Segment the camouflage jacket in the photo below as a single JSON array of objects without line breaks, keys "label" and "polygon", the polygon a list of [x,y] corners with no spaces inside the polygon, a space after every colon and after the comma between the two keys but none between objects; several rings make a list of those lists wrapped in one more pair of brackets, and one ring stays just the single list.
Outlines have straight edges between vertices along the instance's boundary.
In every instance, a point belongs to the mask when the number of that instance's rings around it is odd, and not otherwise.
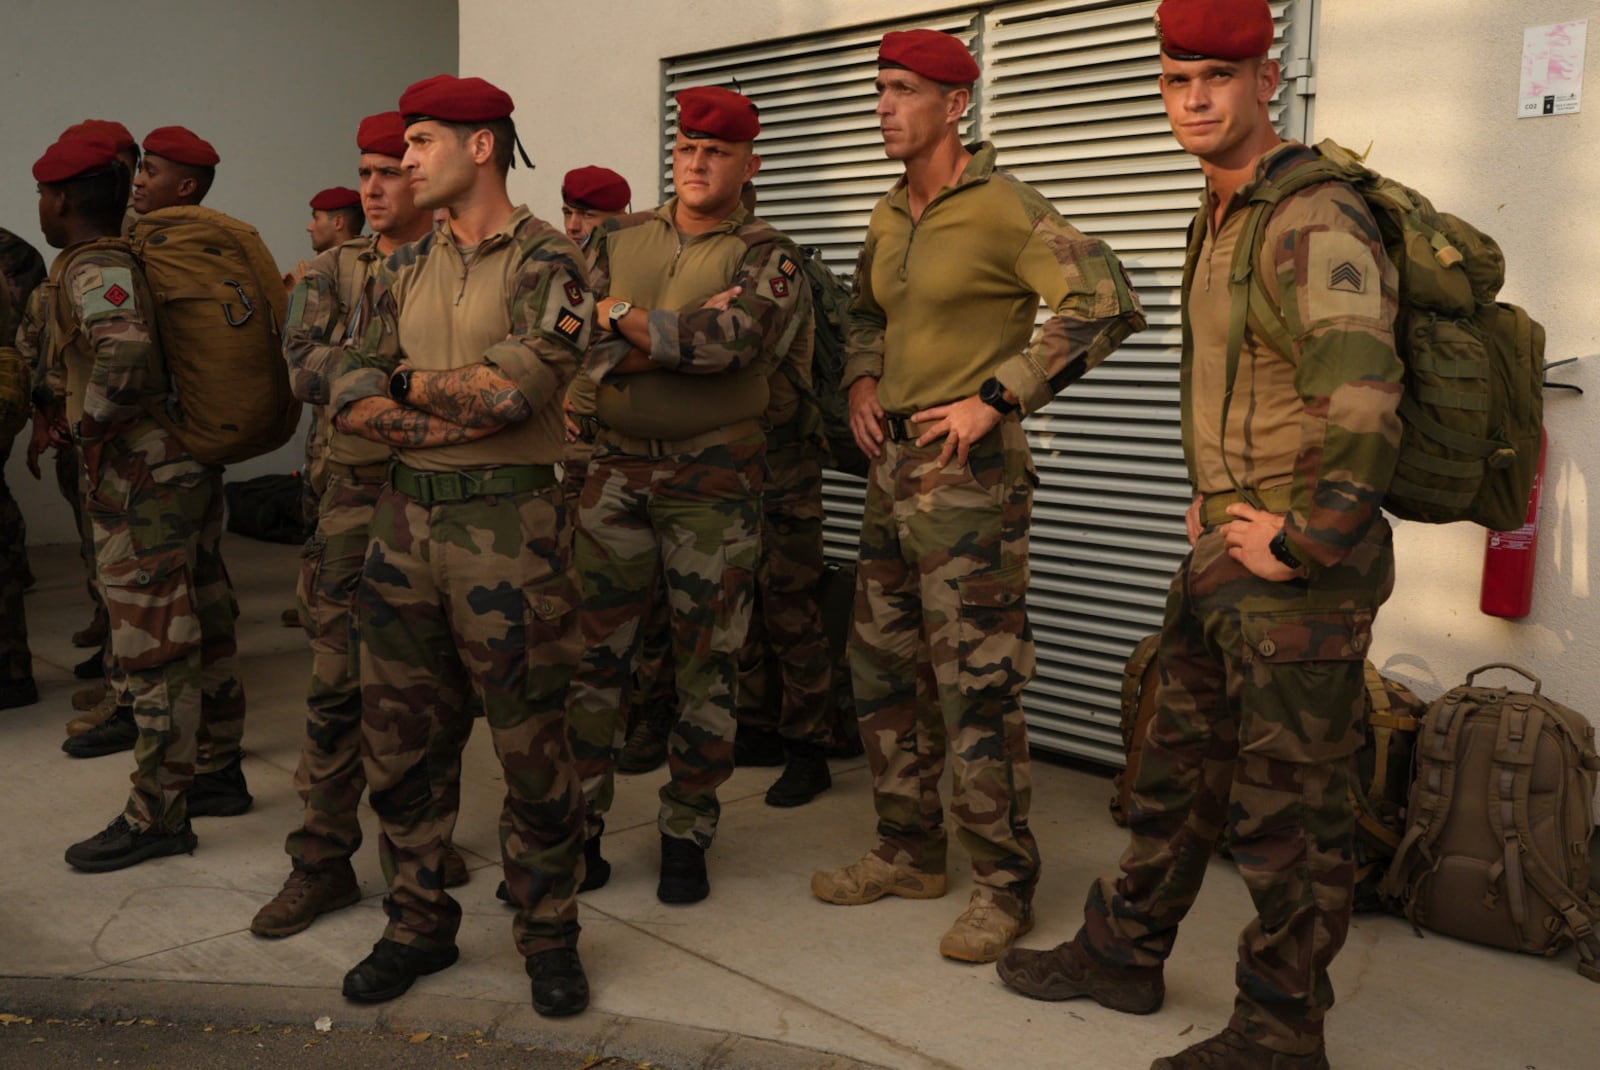
[{"label": "camouflage jacket", "polygon": [[395,455],[413,467],[442,470],[509,464],[556,463],[564,456],[561,400],[590,338],[594,305],[581,252],[558,230],[520,205],[496,232],[484,237],[467,259],[452,238],[447,220],[419,241],[401,247],[380,264],[372,284],[372,314],[360,346],[346,348],[325,373],[331,380],[329,403],[334,414],[361,398],[387,396],[388,376],[401,362],[421,370],[450,370],[478,363],[489,363],[514,382],[532,410],[530,419],[475,442],[422,450],[400,449]]},{"label": "camouflage jacket", "polygon": [[153,306],[136,259],[120,239],[111,239],[83,248],[75,246],[62,252],[52,267],[46,295],[51,343],[46,352],[47,379],[67,401],[69,420],[81,445],[93,446],[144,417],[148,407],[166,397],[169,387],[164,361],[147,317]]},{"label": "camouflage jacket", "polygon": [[1299,559],[1317,565],[1333,565],[1359,544],[1377,513],[1395,465],[1401,428],[1398,416],[1403,368],[1393,341],[1398,279],[1372,216],[1357,192],[1338,181],[1312,186],[1285,199],[1267,220],[1261,257],[1263,281],[1294,343],[1293,352],[1279,353],[1254,331],[1246,330],[1225,429],[1222,425],[1233,256],[1254,189],[1263,181],[1310,160],[1309,149],[1290,141],[1263,155],[1253,177],[1223,209],[1220,225],[1212,227],[1213,196],[1206,190],[1191,241],[1183,300],[1182,416],[1186,459],[1198,494],[1290,487],[1286,537]]},{"label": "camouflage jacket", "polygon": [[30,244],[8,231],[0,228],[0,345],[13,345],[25,310],[32,292],[46,277],[46,269],[42,257]]},{"label": "camouflage jacket", "polygon": [[[1105,243],[1085,236],[1066,222],[1038,192],[995,165],[996,149],[987,142],[968,147],[973,156],[959,181],[936,196],[913,223],[904,177],[875,206],[855,273],[844,387],[862,377],[877,378],[879,403],[890,413],[907,414],[974,395],[984,380],[993,375],[1019,399],[1024,415],[1042,407],[1064,386],[1105,359],[1129,335],[1145,327],[1145,317],[1120,262]],[[1041,298],[1054,315],[1035,330],[1034,323]]]},{"label": "camouflage jacket", "polygon": [[[801,253],[792,241],[741,204],[715,227],[701,234],[685,235],[676,227],[676,197],[654,211],[615,217],[596,229],[591,271],[596,293],[627,300],[648,311],[650,359],[661,370],[606,379],[607,374],[634,348],[621,334],[599,329],[584,364],[584,373],[601,384],[596,406],[603,421],[629,434],[666,439],[686,438],[718,426],[761,416],[769,406],[768,376],[793,343],[809,304],[809,291],[801,272]],[[737,285],[743,291],[723,310],[703,307],[707,298]]]},{"label": "camouflage jacket", "polygon": [[313,406],[313,418],[307,436],[306,451],[314,466],[325,455],[342,464],[363,465],[379,463],[390,455],[387,446],[334,431],[328,408],[332,377],[345,362],[345,347],[361,343],[368,322],[367,287],[382,259],[375,235],[356,238],[325,251],[313,260],[292,291],[283,335],[284,351],[290,372],[291,389],[297,399]]}]

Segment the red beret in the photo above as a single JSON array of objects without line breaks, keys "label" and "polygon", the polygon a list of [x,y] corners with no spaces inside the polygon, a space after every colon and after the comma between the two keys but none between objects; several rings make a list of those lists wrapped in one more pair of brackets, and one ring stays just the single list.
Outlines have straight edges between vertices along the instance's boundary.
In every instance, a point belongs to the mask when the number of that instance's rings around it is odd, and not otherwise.
[{"label": "red beret", "polygon": [[138,144],[126,127],[121,122],[99,119],[86,119],[70,127],[63,133],[62,137],[90,137],[111,142],[118,152],[137,148]]},{"label": "red beret", "polygon": [[1271,50],[1274,38],[1274,22],[1267,0],[1163,0],[1156,13],[1155,24],[1162,51],[1175,59],[1188,60],[1207,58],[1230,60],[1241,60],[1264,56]]},{"label": "red beret", "polygon": [[182,164],[199,167],[215,167],[219,162],[220,158],[211,144],[182,126],[166,126],[154,129],[144,138],[143,147],[145,152]]},{"label": "red beret", "polygon": [[116,158],[116,146],[111,140],[100,137],[64,135],[51,145],[33,166],[32,173],[36,181],[43,183],[58,183],[110,168]]},{"label": "red beret", "polygon": [[480,77],[462,79],[445,73],[412,84],[400,97],[398,109],[408,123],[432,119],[455,123],[487,122],[509,117],[515,109],[511,96]]},{"label": "red beret", "polygon": [[361,152],[403,158],[406,151],[404,133],[406,124],[400,111],[389,111],[368,116],[361,121],[358,130],[357,143]]},{"label": "red beret", "polygon": [[565,202],[576,207],[602,211],[622,211],[631,199],[631,190],[626,180],[619,174],[609,169],[591,165],[568,171],[562,182],[562,197]]},{"label": "red beret", "polygon": [[760,132],[758,110],[753,102],[741,94],[721,87],[702,86],[681,90],[675,97],[678,107],[678,128],[689,137],[711,137],[732,142],[752,142]]},{"label": "red beret", "polygon": [[927,29],[887,32],[881,40],[878,58],[878,66],[903,68],[938,82],[954,85],[966,85],[977,81],[981,73],[980,68],[963,42],[951,34]]},{"label": "red beret", "polygon": [[335,211],[358,205],[360,201],[360,194],[355,190],[344,187],[332,187],[319,192],[309,202],[312,209],[318,211]]}]

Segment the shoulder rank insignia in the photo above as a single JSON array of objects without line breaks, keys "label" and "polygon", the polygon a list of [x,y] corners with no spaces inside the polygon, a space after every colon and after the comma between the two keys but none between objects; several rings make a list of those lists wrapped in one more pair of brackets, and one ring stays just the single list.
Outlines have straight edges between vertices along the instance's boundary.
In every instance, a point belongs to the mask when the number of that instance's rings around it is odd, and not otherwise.
[{"label": "shoulder rank insignia", "polygon": [[1343,261],[1336,264],[1331,268],[1328,286],[1330,290],[1338,290],[1359,294],[1365,291],[1363,272],[1358,266],[1349,261]]},{"label": "shoulder rank insignia", "polygon": [[786,278],[792,280],[796,275],[798,271],[798,264],[786,254],[781,254],[777,267],[779,272]]},{"label": "shoulder rank insignia", "polygon": [[570,341],[575,342],[580,338],[585,321],[573,311],[567,308],[562,308],[556,317],[554,327],[556,333]]}]

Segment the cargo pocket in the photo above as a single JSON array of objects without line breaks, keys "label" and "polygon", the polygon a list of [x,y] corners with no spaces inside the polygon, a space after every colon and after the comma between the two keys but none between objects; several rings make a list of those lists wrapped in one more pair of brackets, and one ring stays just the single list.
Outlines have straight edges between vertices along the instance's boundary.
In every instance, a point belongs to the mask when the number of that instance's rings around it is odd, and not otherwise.
[{"label": "cargo pocket", "polygon": [[194,604],[190,572],[183,549],[178,548],[116,563],[114,567],[101,569],[112,630],[112,652],[124,671],[148,671],[182,659],[201,644],[201,630]]},{"label": "cargo pocket", "polygon": [[714,619],[710,629],[710,651],[719,654],[738,654],[748,631],[753,606],[757,567],[760,559],[760,539],[758,535],[751,535],[723,545],[720,580],[715,587]]},{"label": "cargo pocket", "polygon": [[1366,700],[1364,661],[1370,643],[1373,614],[1369,611],[1323,611],[1289,610],[1241,614],[1245,675],[1241,696],[1240,750],[1292,763],[1327,763],[1354,754],[1362,740]]},{"label": "cargo pocket", "polygon": [[302,627],[309,639],[315,641],[324,633],[323,622],[315,617],[321,601],[314,598],[319,588],[323,558],[326,550],[326,538],[314,537],[307,540],[302,549],[297,591],[298,611]]},{"label": "cargo pocket", "polygon": [[526,692],[529,699],[538,699],[564,692],[581,652],[577,626],[578,593],[570,572],[560,572],[548,576],[525,589]]},{"label": "cargo pocket", "polygon": [[958,643],[958,686],[963,694],[972,698],[1000,699],[1017,695],[1035,674],[1035,649],[1027,619],[1025,593],[1028,581],[1028,568],[1025,562],[1008,567],[971,574],[957,580],[959,600]]}]

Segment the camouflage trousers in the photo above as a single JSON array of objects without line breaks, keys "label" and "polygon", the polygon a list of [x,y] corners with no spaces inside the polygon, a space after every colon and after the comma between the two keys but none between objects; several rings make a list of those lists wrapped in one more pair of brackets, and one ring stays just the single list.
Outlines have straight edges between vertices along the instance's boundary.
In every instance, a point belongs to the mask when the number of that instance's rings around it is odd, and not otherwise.
[{"label": "camouflage trousers", "polygon": [[[294,781],[304,811],[301,825],[288,836],[285,847],[296,869],[314,870],[351,858],[363,840],[357,810],[367,782],[360,754],[362,702],[354,634],[356,597],[369,541],[373,512],[384,483],[381,479],[362,479],[335,465],[328,474],[316,513],[316,527],[303,552],[298,588],[299,615],[312,651],[312,670],[307,696],[307,719]],[[460,752],[466,738],[437,733],[444,768],[440,780],[458,784]]]},{"label": "camouflage trousers", "polygon": [[1027,614],[1029,521],[1036,477],[1028,443],[1018,420],[1005,420],[970,451],[968,467],[937,466],[941,443],[888,442],[871,465],[861,535],[849,660],[861,734],[873,776],[880,858],[927,872],[945,872],[947,845],[939,791],[948,752],[953,771],[952,819],[972,861],[973,880],[1000,893],[996,901],[1022,911],[1031,901],[1039,870],[1038,844],[1028,826],[1031,768],[1020,694],[1034,672],[1034,647]]},{"label": "camouflage trousers", "polygon": [[23,515],[5,479],[4,468],[11,451],[11,442],[0,443],[0,681],[17,681],[32,678],[32,662],[25,616],[24,595],[30,576],[26,550],[26,528]]},{"label": "camouflage trousers", "polygon": [[371,804],[381,823],[380,856],[388,885],[386,938],[428,951],[454,944],[462,909],[443,887],[444,846],[451,842],[459,808],[460,763],[439,758],[458,753],[473,728],[472,694],[481,704],[507,786],[498,826],[503,868],[515,914],[513,940],[523,956],[576,943],[578,928],[575,894],[582,863],[581,798],[568,744],[562,700],[578,651],[571,516],[558,487],[426,506],[387,486],[377,498],[357,602],[362,708],[362,753]]},{"label": "camouflage trousers", "polygon": [[[740,726],[777,731],[788,741],[826,746],[831,742],[832,666],[819,602],[820,586],[825,570],[823,535],[822,471],[820,448],[813,441],[799,440],[774,447],[769,439],[762,493],[762,526],[755,606],[740,660],[738,719]],[[781,705],[775,708],[768,702],[770,670],[775,670],[781,684]]]},{"label": "camouflage trousers", "polygon": [[581,620],[584,652],[568,694],[568,715],[593,837],[613,801],[616,758],[622,745],[630,672],[658,585],[666,588],[679,716],[668,744],[670,779],[660,790],[659,828],[663,834],[711,845],[720,813],[716,789],[732,774],[738,651],[748,628],[759,552],[759,500],[764,437],[756,434],[689,453],[653,458],[624,453],[602,445],[596,450],[581,502],[576,558],[584,592]]},{"label": "camouflage trousers", "polygon": [[[641,625],[641,634],[629,686],[625,691],[623,715],[628,731],[648,711],[669,711],[668,721],[676,718],[677,698],[671,655],[670,616],[663,586],[658,584],[656,594],[651,600],[649,613]],[[592,444],[581,441],[569,444],[563,467],[564,472],[562,487],[571,508],[579,509],[593,451]]]},{"label": "camouflage trousers", "polygon": [[1179,570],[1170,588],[1157,656],[1160,681],[1127,817],[1132,841],[1121,861],[1121,878],[1101,880],[1090,889],[1081,936],[1095,957],[1111,965],[1157,967],[1171,954],[1180,923],[1197,896],[1218,833],[1228,830],[1230,850],[1258,911],[1240,939],[1233,1027],[1267,1047],[1293,1055],[1317,1050],[1333,995],[1327,968],[1347,936],[1352,907],[1354,818],[1348,796],[1348,760],[1362,741],[1365,705],[1364,662],[1376,610],[1393,588],[1393,558],[1388,524],[1380,517],[1364,542],[1339,566],[1321,570],[1312,581],[1271,582],[1255,577],[1228,555],[1220,528],[1207,529]]},{"label": "camouflage trousers", "polygon": [[84,503],[94,531],[98,575],[111,620],[110,646],[124,691],[139,728],[127,817],[135,827],[177,829],[187,820],[185,794],[195,774],[221,768],[238,756],[243,729],[244,696],[235,671],[237,606],[220,552],[224,508],[220,469],[195,461],[171,434],[152,421],[141,420],[106,443],[101,470],[87,489]]}]

